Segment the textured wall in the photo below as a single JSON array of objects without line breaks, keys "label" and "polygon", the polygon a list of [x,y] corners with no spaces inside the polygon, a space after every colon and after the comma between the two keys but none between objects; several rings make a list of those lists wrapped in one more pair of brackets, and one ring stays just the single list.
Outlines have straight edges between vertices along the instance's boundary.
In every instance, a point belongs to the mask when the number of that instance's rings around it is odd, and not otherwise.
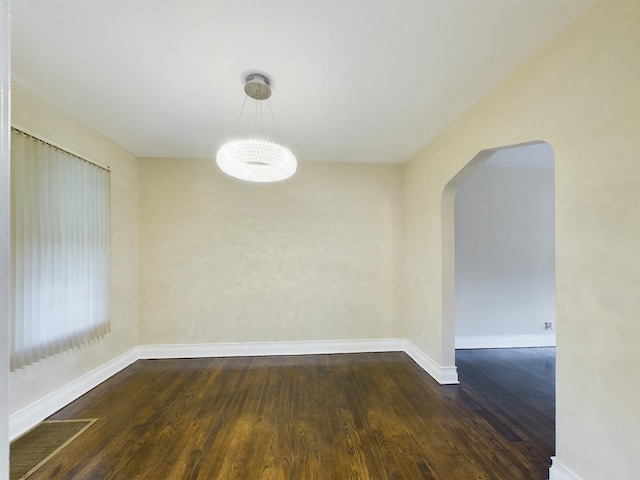
[{"label": "textured wall", "polygon": [[295,176],[286,181],[273,184],[253,184],[236,180],[221,173],[212,160],[141,158],[141,344],[276,341],[375,338],[398,336],[397,273],[400,251],[402,166],[392,165],[325,163],[301,163]]},{"label": "textured wall", "polygon": [[555,259],[554,168],[528,168],[483,166],[458,187],[455,202],[455,336],[536,335],[542,333],[542,322],[555,322]]},{"label": "textured wall", "polygon": [[139,240],[138,181],[138,159],[113,142],[81,122],[14,82],[12,86],[12,119],[13,123],[97,162],[111,167],[111,272],[111,333],[99,340],[53,357],[11,374],[9,386],[10,394],[10,412],[13,413],[75,380],[82,375],[104,364],[137,344],[138,298],[138,244]]},{"label": "textured wall", "polygon": [[554,149],[556,164],[556,253],[557,315],[557,460],[586,479],[634,479],[640,469],[636,447],[640,421],[639,348],[640,330],[640,229],[638,212],[640,184],[640,134],[639,130],[640,86],[640,2],[604,1],[596,3],[405,166],[405,233],[406,247],[405,298],[409,340],[444,365],[453,363],[453,325],[443,325],[443,278],[450,277],[453,264],[442,262],[453,246],[442,242],[443,228],[453,219],[442,215],[444,186],[482,150],[536,140],[546,140]]}]

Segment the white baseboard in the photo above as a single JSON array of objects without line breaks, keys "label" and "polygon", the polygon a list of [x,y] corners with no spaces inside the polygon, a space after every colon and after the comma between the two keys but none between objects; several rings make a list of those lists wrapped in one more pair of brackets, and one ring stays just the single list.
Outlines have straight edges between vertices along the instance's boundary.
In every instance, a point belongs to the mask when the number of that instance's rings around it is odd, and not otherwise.
[{"label": "white baseboard", "polygon": [[457,336],[455,339],[455,349],[472,349],[495,348],[511,348],[534,347],[547,347],[556,345],[556,338],[555,334],[539,334],[535,335],[507,335],[485,336]]},{"label": "white baseboard", "polygon": [[408,340],[404,340],[405,345],[403,350],[424,370],[440,384],[444,385],[453,384],[459,384],[458,380],[457,367],[453,366],[442,366],[436,362]]},{"label": "white baseboard", "polygon": [[134,348],[108,362],[61,388],[44,397],[25,408],[11,415],[9,419],[9,436],[11,441],[23,434],[54,413],[117,373],[133,363],[137,360],[137,352]]},{"label": "white baseboard", "polygon": [[138,347],[138,359],[186,358],[217,357],[258,356],[352,353],[404,351],[404,339],[395,339],[348,340],[306,341],[280,342],[256,342],[205,344],[178,344],[156,345],[142,345]]},{"label": "white baseboard", "polygon": [[557,461],[556,457],[551,457],[552,463],[549,473],[549,480],[581,480],[583,479],[568,468],[564,466],[559,462]]},{"label": "white baseboard", "polygon": [[138,358],[145,359],[250,356],[294,355],[352,353],[402,351],[406,353],[424,370],[440,384],[458,384],[457,370],[455,366],[445,367],[441,366],[406,339],[397,338],[385,339],[317,341],[272,342],[228,343],[217,344],[153,345],[142,345],[138,347]]},{"label": "white baseboard", "polygon": [[404,351],[424,370],[440,384],[458,384],[457,370],[455,366],[444,367],[440,365],[406,339],[392,338],[386,339],[277,342],[168,345],[141,345],[121,355],[23,409],[11,415],[9,421],[10,440],[17,438],[54,413],[139,359],[159,359],[182,358],[256,356],[324,354]]}]

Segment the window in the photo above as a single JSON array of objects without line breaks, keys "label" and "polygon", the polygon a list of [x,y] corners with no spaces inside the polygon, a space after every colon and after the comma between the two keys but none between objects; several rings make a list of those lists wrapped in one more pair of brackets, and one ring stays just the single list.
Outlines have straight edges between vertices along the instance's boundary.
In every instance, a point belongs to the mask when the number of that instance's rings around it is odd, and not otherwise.
[{"label": "window", "polygon": [[11,371],[15,370],[100,337],[109,331],[109,276],[110,172],[80,157],[17,129],[12,129],[11,160],[12,293],[11,338]]}]

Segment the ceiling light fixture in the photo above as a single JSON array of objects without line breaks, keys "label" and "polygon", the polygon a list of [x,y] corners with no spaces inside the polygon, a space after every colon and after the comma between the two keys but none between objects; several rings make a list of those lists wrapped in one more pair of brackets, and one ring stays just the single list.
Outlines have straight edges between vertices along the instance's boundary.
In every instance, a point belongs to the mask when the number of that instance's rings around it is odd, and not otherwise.
[{"label": "ceiling light fixture", "polygon": [[[283,180],[292,176],[297,168],[296,157],[286,148],[264,138],[262,116],[262,101],[267,100],[276,132],[277,128],[269,100],[271,90],[268,79],[264,76],[259,74],[252,74],[247,77],[244,89],[247,96],[256,100],[254,123],[255,137],[251,138],[231,141],[223,145],[216,154],[216,162],[220,169],[227,174],[239,179],[255,182],[274,182]],[[234,131],[234,136],[243,112],[247,98],[245,97]],[[259,111],[260,135],[257,135],[258,117],[258,107]]]}]

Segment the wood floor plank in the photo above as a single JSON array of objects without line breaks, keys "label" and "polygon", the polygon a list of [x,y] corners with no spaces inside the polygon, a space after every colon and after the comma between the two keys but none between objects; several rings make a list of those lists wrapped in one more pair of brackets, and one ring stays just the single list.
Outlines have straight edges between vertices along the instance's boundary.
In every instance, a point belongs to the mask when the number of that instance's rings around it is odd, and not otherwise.
[{"label": "wood floor plank", "polygon": [[329,480],[546,480],[550,458],[554,453],[555,349],[517,349],[456,352],[461,385],[440,386],[402,352],[361,354],[161,360],[140,360],[52,416],[51,419],[99,418],[94,426],[32,476],[31,480],[52,479]]}]

